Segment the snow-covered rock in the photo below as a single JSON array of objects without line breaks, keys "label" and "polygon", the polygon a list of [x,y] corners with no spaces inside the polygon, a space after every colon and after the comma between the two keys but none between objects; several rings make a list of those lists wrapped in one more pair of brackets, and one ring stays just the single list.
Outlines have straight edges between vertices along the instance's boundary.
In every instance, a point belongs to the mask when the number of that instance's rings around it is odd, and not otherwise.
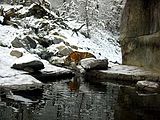
[{"label": "snow-covered rock", "polygon": [[104,70],[108,69],[108,59],[101,59],[89,58],[85,58],[87,59],[83,59],[80,61],[80,65],[86,70]]},{"label": "snow-covered rock", "polygon": [[49,61],[51,64],[56,65],[60,65],[64,64],[64,59],[67,57],[60,57],[54,56],[50,58]]},{"label": "snow-covered rock", "polygon": [[27,55],[26,55],[22,57],[17,59],[17,61],[13,64],[12,68],[20,70],[23,70],[29,72],[34,72],[39,70],[44,69],[44,65],[40,60],[40,59],[35,56],[29,54]]},{"label": "snow-covered rock", "polygon": [[60,56],[61,57],[66,56],[72,52],[73,52],[73,50],[70,46],[66,46],[62,41],[61,43],[54,45],[50,45],[52,46],[48,47],[48,51],[55,51],[56,55]]},{"label": "snow-covered rock", "polygon": [[160,92],[160,86],[157,82],[149,81],[138,81],[136,85],[138,90],[148,91],[149,92]]},{"label": "snow-covered rock", "polygon": [[32,76],[33,76],[39,80],[43,81],[44,82],[52,81],[56,81],[57,78],[64,78],[62,79],[72,77],[74,76],[74,73],[70,70],[65,68],[59,67],[52,65],[47,61],[46,60],[42,60],[42,61],[44,65],[44,69],[41,70],[39,74],[32,74]]}]

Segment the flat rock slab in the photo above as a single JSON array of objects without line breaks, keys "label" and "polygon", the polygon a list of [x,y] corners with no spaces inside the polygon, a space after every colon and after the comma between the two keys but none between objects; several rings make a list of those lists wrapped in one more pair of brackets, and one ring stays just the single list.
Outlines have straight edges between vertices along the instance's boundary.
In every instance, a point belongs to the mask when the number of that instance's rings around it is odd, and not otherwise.
[{"label": "flat rock slab", "polygon": [[117,65],[112,67],[107,70],[92,70],[86,73],[86,77],[88,81],[93,82],[104,82],[111,81],[115,82],[119,81],[131,83],[137,83],[135,82],[144,80],[155,81],[160,81],[160,74],[157,73],[143,68],[134,66],[121,65]]},{"label": "flat rock slab", "polygon": [[43,83],[42,83],[34,78],[34,77],[31,76],[26,74],[16,74],[12,76],[6,76],[4,77],[0,76],[0,87],[1,91],[9,91],[7,90],[18,91],[29,90],[42,89],[43,85]]},{"label": "flat rock slab", "polygon": [[53,81],[51,82],[58,80],[56,79],[64,78],[62,79],[67,78],[69,78],[74,76],[74,74],[71,70],[64,68],[55,66],[50,64],[46,61],[43,61],[44,66],[44,70],[43,68],[39,73],[33,74],[31,74],[32,76],[39,80],[43,82],[49,82]]}]

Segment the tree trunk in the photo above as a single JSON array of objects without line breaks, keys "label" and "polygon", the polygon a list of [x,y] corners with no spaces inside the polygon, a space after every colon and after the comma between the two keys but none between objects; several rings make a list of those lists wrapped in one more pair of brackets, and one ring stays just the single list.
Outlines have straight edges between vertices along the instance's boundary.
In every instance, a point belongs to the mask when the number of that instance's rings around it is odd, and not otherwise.
[{"label": "tree trunk", "polygon": [[86,37],[90,38],[90,32],[89,27],[89,23],[88,10],[88,0],[86,0],[85,7],[85,19],[86,23],[87,33]]}]

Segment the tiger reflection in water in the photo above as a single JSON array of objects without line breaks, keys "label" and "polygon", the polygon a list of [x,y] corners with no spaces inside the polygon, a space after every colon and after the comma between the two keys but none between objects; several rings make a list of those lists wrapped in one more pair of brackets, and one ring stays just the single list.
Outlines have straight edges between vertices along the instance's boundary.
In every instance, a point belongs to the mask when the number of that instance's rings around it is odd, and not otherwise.
[{"label": "tiger reflection in water", "polygon": [[70,81],[68,83],[68,87],[71,92],[78,92],[80,87],[80,81],[81,81],[79,77],[75,77]]}]

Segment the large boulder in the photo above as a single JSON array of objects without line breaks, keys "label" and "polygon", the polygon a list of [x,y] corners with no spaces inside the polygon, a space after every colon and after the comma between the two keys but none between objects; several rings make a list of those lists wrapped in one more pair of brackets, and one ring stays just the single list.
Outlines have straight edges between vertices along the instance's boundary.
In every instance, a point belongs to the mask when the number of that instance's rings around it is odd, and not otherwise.
[{"label": "large boulder", "polygon": [[123,13],[121,22],[120,33],[120,39],[122,50],[122,60],[123,64],[134,65],[152,68],[158,70],[160,70],[160,48],[159,50],[160,42],[160,22],[159,20],[160,16],[159,11],[160,13],[160,1],[158,0],[127,0],[126,3]]},{"label": "large boulder", "polygon": [[12,68],[20,70],[23,70],[29,72],[33,72],[43,69],[44,67],[43,63],[40,61],[38,61],[34,60],[36,61],[31,61],[27,63],[17,64],[13,64]]}]

